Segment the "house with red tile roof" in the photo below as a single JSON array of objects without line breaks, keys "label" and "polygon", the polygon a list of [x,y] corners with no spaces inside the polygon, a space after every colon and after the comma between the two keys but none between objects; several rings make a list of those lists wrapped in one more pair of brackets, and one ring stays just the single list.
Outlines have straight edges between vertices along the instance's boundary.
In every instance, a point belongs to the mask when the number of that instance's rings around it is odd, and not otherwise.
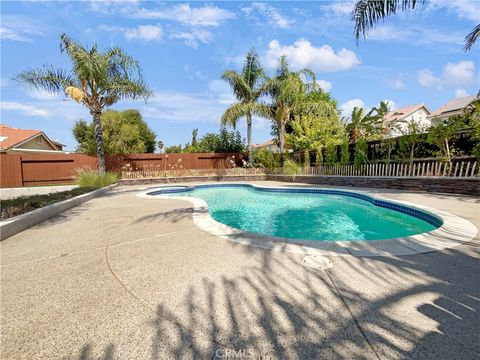
[{"label": "house with red tile roof", "polygon": [[383,118],[383,124],[385,131],[385,137],[390,138],[396,137],[404,135],[408,125],[412,121],[418,124],[421,128],[426,129],[431,126],[431,122],[429,118],[430,112],[423,102],[398,109],[389,111]]},{"label": "house with red tile roof", "polygon": [[35,152],[53,152],[62,151],[65,145],[50,139],[46,134],[39,130],[34,130],[20,129],[4,124],[0,124],[0,153],[13,153],[26,152],[30,153]]}]

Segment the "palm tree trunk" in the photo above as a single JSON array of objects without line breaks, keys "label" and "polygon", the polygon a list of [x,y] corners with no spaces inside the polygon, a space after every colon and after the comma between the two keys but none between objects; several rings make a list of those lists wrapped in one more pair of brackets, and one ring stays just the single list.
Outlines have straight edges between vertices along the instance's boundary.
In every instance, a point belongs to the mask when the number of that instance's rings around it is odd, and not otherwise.
[{"label": "palm tree trunk", "polygon": [[92,112],[93,117],[94,129],[94,134],[96,143],[98,162],[98,170],[100,174],[104,174],[106,169],[105,168],[105,155],[103,138],[101,122],[100,117],[101,119],[101,112],[99,111]]},{"label": "palm tree trunk", "polygon": [[280,166],[283,167],[285,161],[284,154],[284,125],[282,120],[280,120],[277,127],[278,127],[279,146],[280,154]]},{"label": "palm tree trunk", "polygon": [[252,136],[252,116],[249,112],[247,115],[247,136],[248,156],[248,161],[249,165],[253,165],[253,155]]}]

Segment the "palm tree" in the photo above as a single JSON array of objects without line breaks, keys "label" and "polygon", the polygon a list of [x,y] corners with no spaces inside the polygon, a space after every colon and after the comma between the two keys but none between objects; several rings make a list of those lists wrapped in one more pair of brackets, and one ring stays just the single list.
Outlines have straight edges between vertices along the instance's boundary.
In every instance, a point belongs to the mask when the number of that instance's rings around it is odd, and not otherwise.
[{"label": "palm tree", "polygon": [[99,170],[100,174],[105,172],[105,155],[101,122],[100,118],[103,110],[120,100],[142,98],[146,101],[151,94],[151,92],[143,79],[141,69],[137,61],[117,47],[111,48],[104,53],[99,52],[96,45],[89,50],[63,33],[60,37],[61,43],[61,51],[66,53],[72,63],[72,69],[68,71],[56,69],[52,66],[47,66],[37,69],[32,69],[22,72],[15,77],[16,82],[35,88],[46,90],[52,93],[65,93],[78,103],[82,104],[88,108],[93,119]]},{"label": "palm tree", "polygon": [[245,117],[247,122],[248,161],[251,165],[253,161],[252,132],[252,121],[253,115],[263,116],[266,110],[265,105],[259,102],[259,99],[265,94],[264,83],[266,76],[259,60],[259,56],[253,48],[248,52],[241,74],[233,70],[228,70],[223,73],[222,79],[229,83],[238,102],[231,105],[223,114],[221,120],[222,125],[230,125],[235,128],[240,118]]},{"label": "palm tree", "polygon": [[[284,161],[285,135],[285,125],[289,122],[292,117],[304,114],[330,114],[336,111],[329,101],[318,99],[309,95],[311,91],[316,91],[318,87],[315,80],[315,75],[311,70],[306,68],[296,72],[290,71],[288,67],[288,63],[285,56],[281,56],[277,72],[275,77],[267,81],[266,86],[273,101],[273,104],[267,108],[269,117],[273,120],[278,132],[278,138],[281,164],[283,165]],[[260,110],[264,111],[264,107]],[[312,81],[308,82],[309,78]]]},{"label": "palm tree", "polygon": [[378,107],[374,107],[372,110],[376,113],[372,117],[372,124],[375,130],[375,135],[379,135],[383,138],[387,131],[387,129],[384,123],[384,118],[386,114],[390,111],[390,106],[389,102],[381,101]]},{"label": "palm tree", "polygon": [[364,109],[360,107],[355,107],[352,112],[350,122],[346,125],[346,129],[349,137],[350,143],[355,143],[361,138],[366,140],[377,132],[378,128],[376,125],[377,121],[376,117],[372,115],[376,108],[371,109],[368,113],[365,114]]},{"label": "palm tree", "polygon": [[[427,0],[358,0],[355,4],[352,13],[352,19],[355,23],[354,28],[354,32],[357,42],[361,36],[366,37],[367,31],[374,27],[379,22],[390,16],[395,14],[399,11],[403,11],[416,8],[417,2],[424,4]],[[465,41],[464,51],[469,51],[480,35],[480,24],[473,29],[471,33],[466,36]]]},{"label": "palm tree", "polygon": [[358,140],[362,135],[362,131],[363,127],[362,123],[364,119],[364,112],[363,108],[359,107],[354,107],[354,108],[351,114],[350,122],[347,124],[346,129],[348,133],[350,143],[356,143]]}]

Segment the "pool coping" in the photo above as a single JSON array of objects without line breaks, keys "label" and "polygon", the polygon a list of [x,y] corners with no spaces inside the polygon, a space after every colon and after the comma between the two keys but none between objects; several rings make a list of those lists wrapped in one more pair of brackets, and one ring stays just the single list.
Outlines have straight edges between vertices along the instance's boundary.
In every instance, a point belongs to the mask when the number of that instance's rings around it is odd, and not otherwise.
[{"label": "pool coping", "polygon": [[190,188],[196,185],[176,185],[152,187],[147,190],[143,190],[136,196],[151,199],[164,199],[187,201],[191,203],[193,208],[193,222],[201,229],[213,235],[242,244],[275,251],[309,255],[334,256],[355,256],[362,257],[385,256],[399,256],[425,253],[452,248],[472,240],[478,234],[478,229],[470,222],[458,216],[442,210],[398,200],[393,200],[383,197],[379,193],[374,194],[364,190],[356,191],[341,189],[317,187],[281,186],[261,186],[249,183],[237,182],[221,184],[222,186],[235,185],[245,185],[260,189],[270,189],[337,190],[344,193],[360,194],[376,200],[403,205],[429,213],[441,219],[443,223],[440,227],[429,232],[405,237],[382,240],[366,240],[350,241],[345,240],[327,241],[304,240],[270,236],[252,233],[231,227],[216,221],[210,215],[208,211],[208,203],[198,198],[187,196],[175,196],[171,194],[163,195],[148,195],[156,190],[175,187]]}]

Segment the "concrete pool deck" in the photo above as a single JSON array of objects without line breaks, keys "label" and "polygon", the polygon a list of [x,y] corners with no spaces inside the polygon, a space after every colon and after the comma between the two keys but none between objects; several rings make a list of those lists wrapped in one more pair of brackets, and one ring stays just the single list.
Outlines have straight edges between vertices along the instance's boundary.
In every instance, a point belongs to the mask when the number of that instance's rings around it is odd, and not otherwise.
[{"label": "concrete pool deck", "polygon": [[[480,353],[478,329],[480,325],[480,237],[450,249],[416,255],[378,257],[330,256],[333,267],[325,271],[303,266],[303,254],[275,252],[222,239],[201,230],[193,223],[191,203],[175,200],[154,201],[136,196],[142,187],[122,186],[103,196],[92,200],[1,242],[1,359],[35,358],[104,359],[226,358],[226,354],[268,358],[336,359],[343,358],[384,359],[389,358],[476,359]],[[479,198],[438,194],[423,194],[375,189],[371,191],[386,198],[420,204],[453,213],[480,227],[480,205]],[[259,184],[286,186],[285,183],[261,182]]]}]

